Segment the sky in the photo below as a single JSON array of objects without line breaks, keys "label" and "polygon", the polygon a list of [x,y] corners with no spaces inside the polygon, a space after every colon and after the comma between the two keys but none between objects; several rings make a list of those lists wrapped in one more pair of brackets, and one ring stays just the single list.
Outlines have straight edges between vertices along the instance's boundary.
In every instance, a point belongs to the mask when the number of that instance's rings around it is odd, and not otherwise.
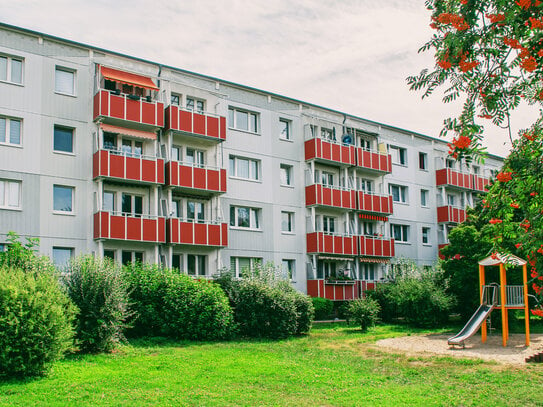
[{"label": "sky", "polygon": [[[25,28],[234,82],[315,104],[429,136],[438,137],[444,119],[455,115],[461,107],[442,103],[438,94],[423,100],[420,93],[410,91],[406,82],[406,76],[418,74],[425,67],[433,68],[434,62],[430,52],[419,54],[418,50],[432,35],[429,12],[424,8],[424,0],[191,0],[150,1],[146,0],[0,0],[0,21]],[[506,131],[490,125],[486,129],[485,143],[490,153],[505,156],[510,148]],[[526,107],[513,116],[512,126],[515,130],[526,127],[531,123],[536,112]]]}]

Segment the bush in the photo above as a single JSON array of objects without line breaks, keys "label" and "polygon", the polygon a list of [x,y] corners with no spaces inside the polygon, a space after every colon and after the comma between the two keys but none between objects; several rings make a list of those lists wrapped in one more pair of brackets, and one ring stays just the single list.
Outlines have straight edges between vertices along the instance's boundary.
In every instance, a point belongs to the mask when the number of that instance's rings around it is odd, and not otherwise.
[{"label": "bush", "polygon": [[393,283],[380,283],[376,285],[375,290],[370,290],[366,291],[366,296],[377,301],[380,307],[378,316],[381,321],[389,323],[394,322],[397,318],[402,317],[398,309],[396,299],[392,296],[391,292],[392,292]]},{"label": "bush", "polygon": [[127,320],[131,314],[129,307],[128,284],[125,280],[121,268],[109,259],[97,259],[92,256],[86,256],[75,259],[67,267],[63,278],[69,297],[80,310],[76,323],[76,337],[81,350],[87,352],[107,352],[113,350],[124,338],[124,331],[127,327]]},{"label": "bush", "polygon": [[53,363],[63,355],[72,346],[73,330],[72,324],[77,310],[70,302],[68,298],[61,290],[55,276],[49,273],[31,272],[13,268],[0,267],[0,376],[29,376],[45,374]]},{"label": "bush", "polygon": [[314,307],[315,313],[315,320],[324,320],[328,319],[332,317],[333,307],[333,303],[330,299],[315,297],[311,299]]},{"label": "bush", "polygon": [[223,291],[216,284],[205,281],[195,280],[188,276],[156,265],[146,264],[132,264],[124,268],[130,287],[130,298],[136,315],[130,333],[136,336],[165,336],[183,339],[210,340],[228,338],[233,334],[233,312]]},{"label": "bush", "polygon": [[293,298],[296,311],[297,315],[297,325],[295,333],[298,334],[307,334],[310,330],[314,319],[315,311],[310,297],[306,295],[296,291],[292,288],[293,292],[291,294]]},{"label": "bush", "polygon": [[380,305],[376,300],[368,297],[355,300],[349,302],[347,309],[348,316],[350,320],[355,322],[358,325],[360,325],[362,331],[365,332],[371,326],[375,325],[379,320]]}]

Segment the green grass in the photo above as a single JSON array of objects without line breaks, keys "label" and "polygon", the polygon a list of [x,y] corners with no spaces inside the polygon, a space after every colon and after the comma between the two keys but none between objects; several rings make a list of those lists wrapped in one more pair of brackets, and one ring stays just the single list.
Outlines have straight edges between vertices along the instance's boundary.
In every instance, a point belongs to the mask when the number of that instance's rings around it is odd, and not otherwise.
[{"label": "green grass", "polygon": [[399,354],[382,353],[373,346],[374,341],[382,338],[426,332],[398,326],[380,326],[364,334],[344,324],[318,324],[309,336],[279,341],[243,341],[210,343],[174,342],[159,340],[135,341],[108,355],[78,355],[59,362],[48,377],[25,381],[0,382],[0,406],[31,406],[35,405],[64,406],[126,405],[130,406],[181,405],[185,406],[214,405],[220,406],[291,405],[301,406],[418,405],[523,405],[542,405],[543,365],[514,367],[473,360],[438,357],[409,357]]}]

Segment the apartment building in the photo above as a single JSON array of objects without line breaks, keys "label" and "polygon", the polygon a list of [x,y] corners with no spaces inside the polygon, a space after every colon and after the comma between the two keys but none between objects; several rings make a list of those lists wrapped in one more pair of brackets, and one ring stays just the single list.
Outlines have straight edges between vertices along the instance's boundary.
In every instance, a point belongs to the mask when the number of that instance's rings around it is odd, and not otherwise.
[{"label": "apartment building", "polygon": [[4,245],[10,229],[24,236],[40,238],[40,251],[61,265],[77,254],[91,253],[121,262],[142,261],[160,263],[197,277],[212,277],[219,269],[230,268],[239,276],[258,262],[279,264],[297,289],[311,295],[340,300],[356,298],[384,277],[399,257],[408,258],[425,267],[434,264],[451,228],[465,219],[465,207],[472,205],[503,161],[491,155],[483,165],[467,165],[447,159],[447,143],[442,140],[276,94],[12,26],[0,25],[0,244]]}]

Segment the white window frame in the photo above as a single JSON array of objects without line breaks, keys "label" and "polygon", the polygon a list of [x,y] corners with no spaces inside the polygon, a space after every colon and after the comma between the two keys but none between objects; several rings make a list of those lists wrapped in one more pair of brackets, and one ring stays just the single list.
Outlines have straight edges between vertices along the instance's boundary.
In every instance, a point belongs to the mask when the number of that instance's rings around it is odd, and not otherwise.
[{"label": "white window frame", "polygon": [[[283,234],[294,234],[295,230],[295,213],[290,211],[281,211],[281,230]],[[283,218],[286,216],[286,219]]]},{"label": "white window frame", "polygon": [[374,189],[374,183],[372,180],[363,178],[358,178],[357,176],[357,186],[359,191],[362,191],[366,193],[372,193]]},{"label": "white window frame", "polygon": [[[187,96],[186,99],[186,103],[185,105],[187,110],[193,111],[198,113],[201,114],[205,113],[205,106],[206,102],[204,99],[196,98],[191,96]],[[199,108],[199,103],[201,107],[201,109],[199,109]]]},{"label": "white window frame", "polygon": [[366,281],[376,281],[378,276],[378,269],[377,271],[374,263],[360,263],[360,279]]},{"label": "white window frame", "polygon": [[[67,247],[53,246],[52,249],[52,253],[51,258],[56,266],[59,267],[66,267],[71,259],[75,258],[74,257],[75,248],[71,247]],[[69,252],[69,260],[62,264],[56,262],[55,253],[55,251],[60,252],[58,251]]]},{"label": "white window frame", "polygon": [[[258,231],[261,230],[260,219],[260,208],[255,208],[247,207],[243,206],[231,205],[230,210],[230,228],[235,229],[250,230],[254,230]],[[239,226],[240,218],[240,210],[247,210],[249,215],[249,226]]]},{"label": "white window frame", "polygon": [[[6,75],[5,79],[0,77],[0,82],[18,85],[23,85],[24,81],[24,72],[25,74],[24,65],[24,58],[11,56],[10,55],[0,54],[0,58],[5,59],[6,61]],[[13,61],[18,61],[21,65],[21,81],[17,82],[13,80]]]},{"label": "white window frame", "polygon": [[323,186],[328,187],[334,187],[334,182],[335,174],[331,172],[325,171],[320,171],[320,182]]},{"label": "white window frame", "polygon": [[[126,253],[130,253],[131,258],[130,262],[140,261],[143,263],[145,260],[145,252],[141,251],[126,250],[122,250],[121,253],[120,260],[121,264],[125,264],[123,261],[123,255]],[[141,259],[137,259],[137,257],[141,257]]]},{"label": "white window frame", "polygon": [[453,194],[447,194],[447,206],[451,206],[453,207],[455,206],[456,198]]},{"label": "white window frame", "polygon": [[[0,116],[0,120],[5,124],[5,129],[0,129],[3,133],[3,141],[0,140],[0,145],[13,146],[18,147],[22,147],[23,124],[23,120],[19,118],[15,118],[4,116]],[[11,137],[12,125],[13,122],[18,122],[19,130],[18,136],[19,140],[19,143],[12,143]]]},{"label": "white window frame", "polygon": [[421,207],[427,208],[428,206],[429,208],[429,190],[423,189],[420,190],[420,195]]},{"label": "white window frame", "polygon": [[[182,94],[171,92],[170,97],[170,105],[181,107],[182,105]],[[173,102],[174,98],[177,98],[177,102]]]},{"label": "white window frame", "polygon": [[[260,171],[261,164],[260,160],[252,159],[252,158],[230,155],[229,158],[229,166],[230,178],[234,178],[239,179],[253,181],[261,181],[261,169]],[[248,177],[240,176],[240,164],[246,160],[248,167]]]},{"label": "white window frame", "polygon": [[[207,276],[208,262],[207,255],[197,254],[186,254],[186,270],[183,270],[187,275],[196,277],[201,276]],[[190,259],[192,256],[194,259],[194,264],[195,268],[194,273],[190,272],[189,267]],[[201,271],[203,267],[203,272]]]},{"label": "white window frame", "polygon": [[[116,212],[117,205],[116,198],[117,200],[117,195],[116,191],[107,190],[103,190],[102,199],[102,211],[112,212],[112,213]],[[112,197],[113,208],[106,208],[105,203],[106,203],[106,199],[105,198],[106,194],[111,195]]]},{"label": "white window frame", "polygon": [[[53,214],[70,215],[74,215],[75,213],[75,187],[66,185],[54,184],[53,187]],[[59,209],[55,209],[54,207],[55,193],[55,187],[70,189],[71,191],[71,209],[70,211]]]},{"label": "white window frame", "polygon": [[[54,89],[55,93],[63,95],[72,96],[76,96],[76,70],[70,68],[59,66],[55,66]],[[62,90],[58,81],[57,72],[62,72],[71,74],[72,79],[71,92]]]},{"label": "white window frame", "polygon": [[231,272],[234,271],[235,278],[242,278],[241,272],[244,271],[240,269],[240,259],[249,260],[249,270],[247,271],[253,272],[258,264],[262,265],[263,259],[256,257],[234,256],[230,256],[230,267],[234,266],[234,270],[230,270]]},{"label": "white window frame", "polygon": [[419,152],[419,170],[424,171],[428,171],[428,154],[423,152]]},{"label": "white window frame", "polygon": [[[144,144],[142,140],[138,140],[132,139],[126,137],[122,137],[121,140],[120,150],[122,154],[126,156],[131,157],[141,158],[144,154]],[[137,153],[137,147],[141,147],[141,152]],[[127,147],[130,147],[129,152]],[[129,144],[124,143],[130,143]]]},{"label": "white window frame", "polygon": [[292,141],[292,121],[284,118],[280,118],[279,120],[280,126],[279,139],[281,140],[288,141]]},{"label": "white window frame", "polygon": [[[145,202],[145,197],[141,194],[129,192],[122,192],[120,196],[121,202],[120,208],[122,216],[140,217],[146,213]],[[123,197],[130,197],[130,212],[124,211],[123,204]],[[136,198],[141,198],[141,213],[136,212]]]},{"label": "white window frame", "polygon": [[[394,184],[389,184],[389,193],[393,198],[393,202],[403,204],[408,204],[409,200],[408,197],[408,187],[406,186]],[[395,196],[394,191],[397,187],[398,191],[398,200],[395,199]]]},{"label": "white window frame", "polygon": [[431,227],[422,227],[421,230],[421,240],[423,245],[427,245],[429,246],[431,245],[430,240]]},{"label": "white window frame", "polygon": [[[205,168],[205,150],[201,150],[196,148],[190,147],[186,147],[184,156],[182,161],[184,165],[201,168]],[[189,161],[189,151],[192,156]]]},{"label": "white window frame", "polygon": [[[250,133],[255,134],[260,134],[260,115],[259,113],[236,107],[230,106],[229,109],[229,115],[228,126],[232,129]],[[247,114],[247,118],[248,122],[247,125],[247,129],[241,128],[239,125],[237,117],[237,113],[243,114]]]},{"label": "white window frame", "polygon": [[[52,146],[53,152],[61,154],[71,155],[75,155],[75,129],[71,127],[67,126],[59,125],[55,124],[53,127],[53,144]],[[69,130],[71,133],[71,147],[72,147],[71,151],[56,150],[55,147],[55,139],[56,131],[57,127],[58,129]]]},{"label": "white window frame", "polygon": [[[0,179],[0,209],[17,210],[21,210],[22,208],[21,198],[22,192],[22,182],[17,180]],[[16,204],[10,204],[15,201],[13,195],[17,196],[16,197]]]},{"label": "white window frame", "polygon": [[[395,241],[395,243],[409,243],[409,225],[397,224],[392,224],[391,222],[390,227],[391,236]],[[399,230],[399,234],[394,233]],[[396,237],[399,236],[399,238]]]},{"label": "white window frame", "polygon": [[391,154],[392,162],[393,164],[407,167],[408,165],[407,149],[406,148],[393,145],[388,144],[390,145],[387,145],[390,156]]},{"label": "white window frame", "polygon": [[324,233],[331,234],[336,234],[336,217],[323,215],[322,218],[322,230]]},{"label": "white window frame", "polygon": [[280,184],[281,186],[292,187],[293,185],[292,172],[293,174],[293,167],[292,165],[284,164],[280,164]]},{"label": "white window frame", "polygon": [[287,278],[291,281],[295,281],[296,279],[296,260],[294,259],[282,259],[281,267]]}]

